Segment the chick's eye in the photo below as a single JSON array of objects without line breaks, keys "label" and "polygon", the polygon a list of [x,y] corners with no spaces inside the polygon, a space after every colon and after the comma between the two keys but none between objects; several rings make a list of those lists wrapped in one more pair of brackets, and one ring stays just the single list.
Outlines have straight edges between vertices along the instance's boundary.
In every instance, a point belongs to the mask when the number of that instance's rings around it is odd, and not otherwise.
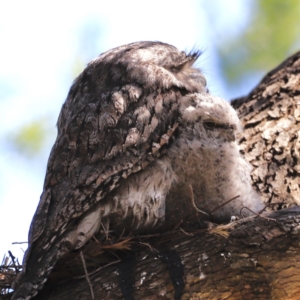
[{"label": "chick's eye", "polygon": [[204,122],[204,124],[205,128],[210,129],[214,129],[216,127],[216,123],[215,123],[212,121],[208,121]]}]

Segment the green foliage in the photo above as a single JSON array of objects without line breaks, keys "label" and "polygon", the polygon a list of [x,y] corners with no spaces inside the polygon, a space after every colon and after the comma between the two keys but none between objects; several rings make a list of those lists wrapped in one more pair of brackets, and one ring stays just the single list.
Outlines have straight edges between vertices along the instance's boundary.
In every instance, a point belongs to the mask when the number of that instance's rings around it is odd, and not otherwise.
[{"label": "green foliage", "polygon": [[10,145],[20,154],[24,155],[28,158],[32,158],[39,154],[45,144],[46,140],[49,135],[49,130],[47,130],[46,124],[49,123],[46,119],[41,119],[39,120],[35,120],[30,123],[23,126],[14,132],[10,133],[7,139]]},{"label": "green foliage", "polygon": [[230,40],[223,40],[218,46],[218,52],[220,56],[220,63],[223,71],[229,83],[236,83],[243,79],[243,74],[249,74],[255,72],[266,72],[274,67],[299,47],[300,37],[300,1],[296,0],[290,0],[286,1],[278,0],[257,0],[251,4],[254,4],[250,13],[250,20],[246,29]]}]

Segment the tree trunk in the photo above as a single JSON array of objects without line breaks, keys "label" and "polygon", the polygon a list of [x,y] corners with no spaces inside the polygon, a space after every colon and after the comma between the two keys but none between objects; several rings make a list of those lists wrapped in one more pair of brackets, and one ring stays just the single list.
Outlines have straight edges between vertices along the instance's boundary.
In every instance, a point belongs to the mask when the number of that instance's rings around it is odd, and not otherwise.
[{"label": "tree trunk", "polygon": [[299,177],[300,173],[300,96],[300,51],[292,56],[272,71],[268,73],[259,85],[246,97],[232,101],[232,105],[237,109],[245,129],[239,138],[239,142],[246,159],[253,165],[252,178],[253,184],[256,189],[261,195],[264,202],[269,203],[273,203],[273,208],[283,208],[295,204],[300,205],[300,181]]}]

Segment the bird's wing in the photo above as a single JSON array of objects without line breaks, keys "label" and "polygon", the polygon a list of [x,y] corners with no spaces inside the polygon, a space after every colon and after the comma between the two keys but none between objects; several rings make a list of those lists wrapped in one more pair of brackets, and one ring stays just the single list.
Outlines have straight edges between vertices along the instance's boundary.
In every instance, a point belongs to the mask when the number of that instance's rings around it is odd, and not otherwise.
[{"label": "bird's wing", "polygon": [[[43,193],[30,229],[29,240],[30,245],[43,234],[43,239],[52,240],[57,236],[61,236],[73,221],[89,210],[114,188],[119,181],[144,168],[152,161],[161,154],[177,126],[178,108],[179,98],[188,93],[205,89],[205,79],[199,70],[192,68],[192,63],[200,56],[198,52],[186,54],[167,44],[148,42],[141,42],[114,49],[103,54],[89,65],[75,81],[63,106],[58,121],[58,136],[51,152],[48,164]],[[155,59],[148,58],[150,52]],[[165,57],[165,61],[161,63],[161,57]]]},{"label": "bird's wing", "polygon": [[49,158],[43,192],[29,231],[29,246],[24,258],[24,269],[16,284],[17,289],[13,299],[32,297],[43,285],[52,269],[62,254],[71,250],[70,245],[66,245],[66,235],[72,231],[85,213],[92,212],[94,208],[108,193],[114,189],[120,180],[124,180],[131,174],[143,169],[151,162],[161,155],[178,125],[178,104],[184,94],[205,90],[205,79],[199,70],[192,68],[192,64],[198,57],[199,53],[186,54],[167,44],[152,42],[141,42],[117,48],[103,54],[93,61],[88,66],[75,81],[63,106],[58,121],[58,135]]}]

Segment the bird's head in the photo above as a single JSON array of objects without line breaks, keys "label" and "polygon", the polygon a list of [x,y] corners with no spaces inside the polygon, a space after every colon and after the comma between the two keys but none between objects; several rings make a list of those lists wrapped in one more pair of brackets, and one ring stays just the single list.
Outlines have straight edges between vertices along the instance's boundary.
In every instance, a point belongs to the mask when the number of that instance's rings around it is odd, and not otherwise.
[{"label": "bird's head", "polygon": [[182,98],[179,109],[181,126],[183,128],[187,128],[188,136],[192,137],[199,136],[199,139],[205,144],[207,140],[211,140],[217,144],[225,142],[234,142],[235,140],[236,133],[241,130],[240,122],[236,112],[229,103],[219,97],[213,96],[207,93],[193,93],[195,94],[190,94]]}]

